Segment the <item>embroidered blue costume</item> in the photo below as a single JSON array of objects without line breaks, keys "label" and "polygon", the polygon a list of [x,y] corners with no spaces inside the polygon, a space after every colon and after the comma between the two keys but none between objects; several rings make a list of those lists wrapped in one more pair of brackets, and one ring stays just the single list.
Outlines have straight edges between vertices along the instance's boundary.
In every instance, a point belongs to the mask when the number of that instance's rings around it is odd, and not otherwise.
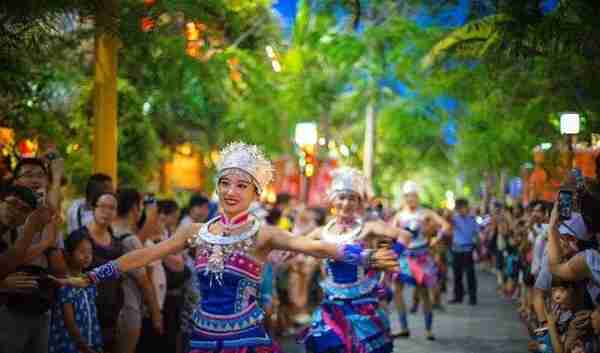
[{"label": "embroidered blue costume", "polygon": [[[302,339],[309,353],[391,353],[394,349],[387,317],[379,305],[382,277],[382,273],[369,267],[369,261],[342,262],[330,259],[325,261],[326,277],[321,284],[324,294],[324,300],[313,315],[311,325],[304,334]],[[349,248],[365,249],[365,245],[360,238],[363,234],[363,221],[358,217],[338,225],[336,220],[331,221],[321,230],[320,237],[321,241],[333,243]],[[366,194],[365,180],[361,173],[351,168],[340,168],[334,172],[328,198],[332,200],[341,195],[354,192],[362,199]],[[332,231],[335,225],[341,233]]]},{"label": "embroidered blue costume", "polygon": [[393,351],[393,344],[389,331],[389,323],[385,314],[378,306],[378,287],[381,277],[381,273],[364,267],[360,265],[354,265],[332,260],[326,260],[325,264],[327,276],[321,285],[324,292],[325,298],[313,315],[312,324],[307,330],[303,338],[307,351],[315,353],[329,352],[344,353],[388,353]]},{"label": "embroidered blue costume", "polygon": [[276,352],[277,350],[262,324],[264,313],[259,305],[261,277],[263,264],[253,258],[242,253],[236,252],[226,260],[221,284],[211,284],[211,273],[206,271],[208,263],[208,258],[203,256],[197,257],[196,266],[201,301],[194,311],[191,318],[192,330],[189,345],[190,352],[196,353],[213,352]]}]

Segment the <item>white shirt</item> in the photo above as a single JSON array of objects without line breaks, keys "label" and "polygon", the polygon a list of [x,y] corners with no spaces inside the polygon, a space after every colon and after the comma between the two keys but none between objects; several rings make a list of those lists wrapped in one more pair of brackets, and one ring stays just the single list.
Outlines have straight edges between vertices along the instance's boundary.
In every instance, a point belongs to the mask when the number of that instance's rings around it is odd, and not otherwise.
[{"label": "white shirt", "polygon": [[539,272],[542,264],[542,261],[545,251],[547,240],[548,224],[542,224],[540,225],[534,225],[532,232],[530,232],[535,240],[534,243],[533,256],[531,268],[531,273],[536,276]]},{"label": "white shirt", "polygon": [[80,198],[73,201],[70,207],[67,212],[67,228],[69,234],[74,231],[86,225],[90,224],[93,220],[93,210],[87,207],[85,198]]},{"label": "white shirt", "polygon": [[[165,270],[161,259],[160,259],[153,262],[148,265],[152,270],[152,281],[155,291],[160,309],[162,310],[166,296],[167,290],[167,282]],[[146,240],[145,247],[152,247],[157,245],[151,240]]]}]

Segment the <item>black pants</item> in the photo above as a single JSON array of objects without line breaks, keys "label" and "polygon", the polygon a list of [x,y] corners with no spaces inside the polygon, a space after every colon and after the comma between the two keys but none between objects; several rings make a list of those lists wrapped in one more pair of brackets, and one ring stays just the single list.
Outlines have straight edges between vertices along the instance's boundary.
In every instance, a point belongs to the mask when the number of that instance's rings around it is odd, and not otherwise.
[{"label": "black pants", "polygon": [[466,271],[469,296],[470,302],[476,302],[477,298],[477,285],[473,258],[473,254],[470,250],[469,252],[453,252],[453,261],[454,283],[454,300],[462,301],[464,296],[463,275]]}]

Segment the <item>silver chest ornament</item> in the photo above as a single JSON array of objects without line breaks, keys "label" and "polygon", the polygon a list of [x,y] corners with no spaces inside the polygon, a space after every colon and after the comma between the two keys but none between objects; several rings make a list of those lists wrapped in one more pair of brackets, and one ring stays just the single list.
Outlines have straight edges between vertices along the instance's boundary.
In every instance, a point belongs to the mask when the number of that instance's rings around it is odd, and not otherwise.
[{"label": "silver chest ornament", "polygon": [[342,233],[336,233],[331,230],[336,224],[335,218],[327,224],[323,229],[321,234],[322,240],[340,245],[350,244],[355,242],[359,237],[363,229],[364,224],[362,220],[357,220],[357,223],[350,231]]},{"label": "silver chest ornament", "polygon": [[190,247],[198,247],[200,256],[208,259],[205,271],[210,277],[210,285],[212,285],[214,280],[218,285],[223,285],[223,274],[225,269],[225,265],[231,256],[236,252],[247,253],[253,249],[258,232],[260,228],[260,222],[256,219],[252,219],[252,225],[248,230],[236,235],[214,234],[209,232],[209,227],[220,219],[218,217],[209,221],[203,225],[195,236],[189,239],[189,243]]}]

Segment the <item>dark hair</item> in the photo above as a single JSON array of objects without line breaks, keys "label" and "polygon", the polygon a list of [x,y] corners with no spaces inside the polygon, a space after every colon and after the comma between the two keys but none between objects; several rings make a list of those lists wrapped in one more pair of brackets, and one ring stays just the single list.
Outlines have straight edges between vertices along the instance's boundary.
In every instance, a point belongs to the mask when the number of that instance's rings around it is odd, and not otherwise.
[{"label": "dark hair", "polygon": [[65,251],[69,254],[72,254],[82,241],[87,240],[91,242],[91,239],[87,231],[88,230],[80,229],[70,233],[68,237],[65,239],[64,244]]},{"label": "dark hair", "polygon": [[595,234],[600,232],[600,218],[597,216],[600,212],[600,192],[598,192],[600,185],[596,183],[589,185],[590,189],[587,190],[580,195],[581,214],[584,221],[590,232]]},{"label": "dark hair", "polygon": [[191,197],[189,202],[188,209],[190,209],[196,206],[202,206],[209,203],[209,199],[208,198],[204,196],[199,194],[196,194]]},{"label": "dark hair", "polygon": [[589,249],[597,249],[598,247],[598,242],[595,238],[595,237],[590,240],[585,240],[577,239],[575,243],[579,252]]},{"label": "dark hair", "polygon": [[117,210],[117,216],[122,217],[126,216],[134,207],[139,206],[140,202],[141,202],[142,198],[141,194],[135,189],[131,188],[124,188],[117,191],[117,203],[118,201]]},{"label": "dark hair", "polygon": [[45,162],[41,159],[37,158],[23,158],[18,160],[17,164],[13,172],[13,179],[17,179],[20,175],[21,171],[23,167],[28,165],[37,166],[41,168],[48,179],[51,177],[48,169]]},{"label": "dark hair", "polygon": [[179,207],[175,200],[169,199],[163,199],[165,200],[160,200],[157,202],[158,212],[159,214],[168,215],[173,213],[179,210]]},{"label": "dark hair", "polygon": [[463,198],[457,198],[455,202],[455,208],[457,209],[464,208],[469,206],[469,203],[467,199]]},{"label": "dark hair", "polygon": [[92,204],[94,199],[97,199],[97,194],[106,191],[103,186],[107,183],[112,183],[112,178],[105,174],[101,173],[97,173],[90,176],[87,183],[85,192],[86,200]]},{"label": "dark hair", "polygon": [[30,189],[26,187],[15,185],[9,185],[2,188],[0,192],[0,198],[4,199],[9,196],[14,196],[18,198],[29,205],[31,208],[35,209],[37,206],[37,199],[35,193]]},{"label": "dark hair", "polygon": [[269,212],[265,219],[266,223],[270,225],[276,225],[279,221],[280,220],[282,215],[282,211],[277,208],[272,208]]},{"label": "dark hair", "polygon": [[320,208],[316,207],[315,208],[311,208],[311,209],[314,213],[316,216],[316,220],[315,220],[318,226],[322,226],[325,224],[327,216],[327,212],[324,208]]},{"label": "dark hair", "polygon": [[530,210],[534,210],[536,207],[540,206],[543,212],[546,214],[551,210],[551,204],[545,201],[541,200],[533,200],[529,205]]},{"label": "dark hair", "polygon": [[97,193],[96,193],[91,201],[91,204],[92,208],[96,208],[99,200],[102,196],[109,195],[113,196],[117,201],[118,204],[118,198],[116,194],[114,192],[110,191],[102,191]]},{"label": "dark hair", "polygon": [[276,199],[276,205],[288,205],[292,197],[289,193],[278,193]]}]

